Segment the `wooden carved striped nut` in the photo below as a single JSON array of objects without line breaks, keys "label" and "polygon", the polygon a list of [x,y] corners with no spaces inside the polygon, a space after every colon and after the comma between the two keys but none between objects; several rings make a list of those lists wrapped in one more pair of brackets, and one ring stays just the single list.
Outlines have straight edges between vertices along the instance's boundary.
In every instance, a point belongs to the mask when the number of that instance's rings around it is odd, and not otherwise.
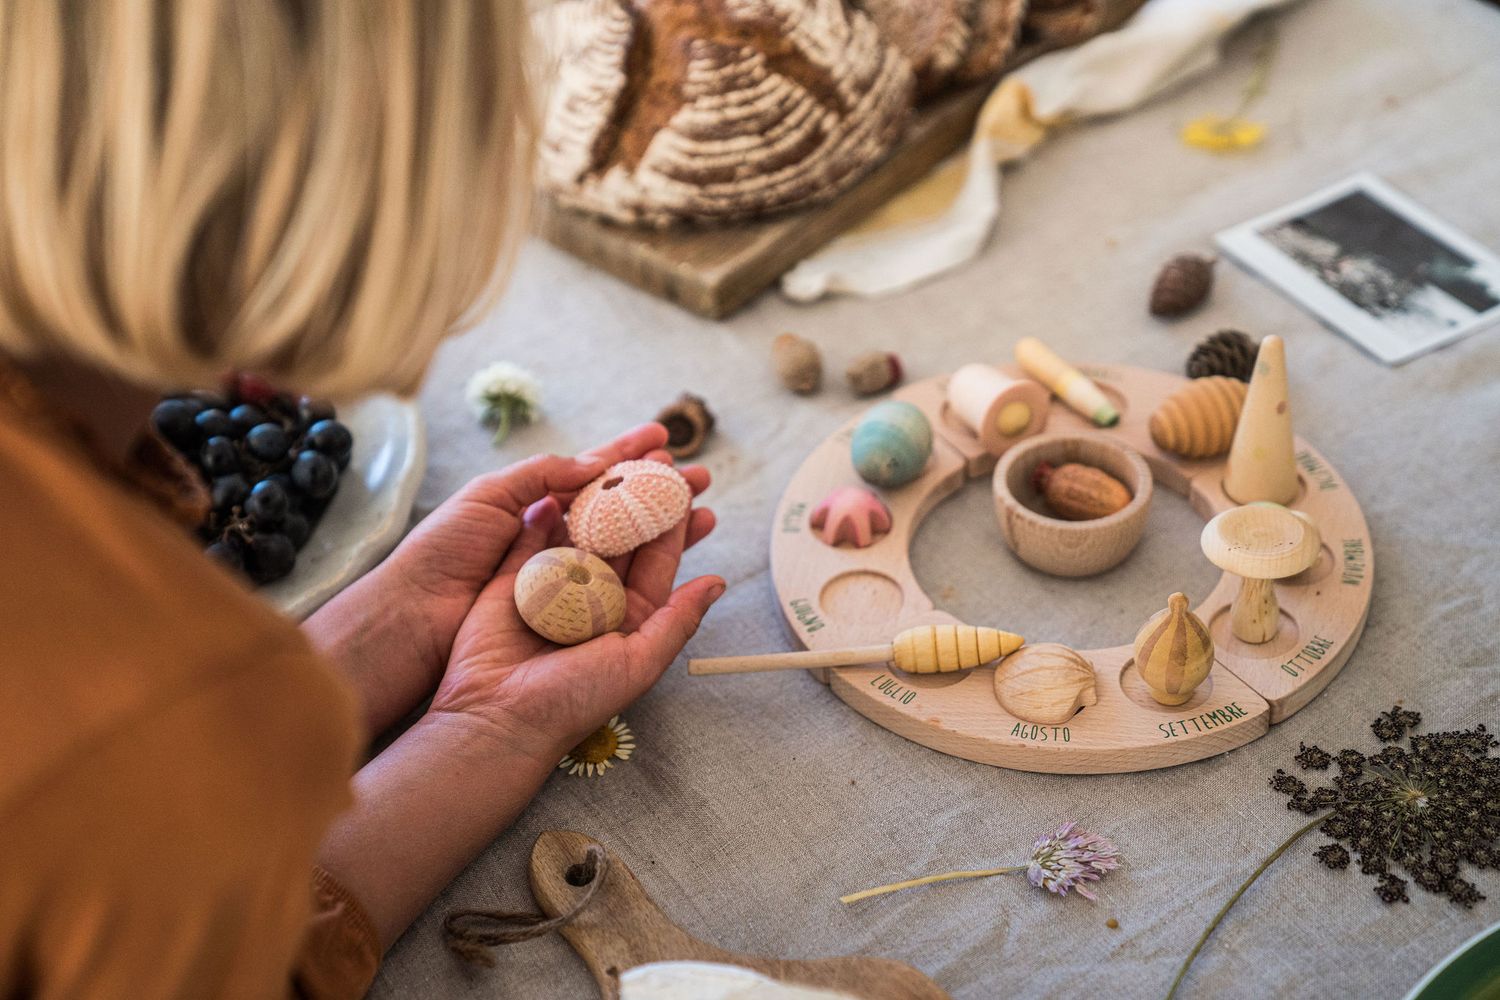
[{"label": "wooden carved striped nut", "polygon": [[943,673],[970,669],[995,660],[1021,647],[1024,640],[1019,636],[991,628],[945,624],[912,627],[898,634],[893,641],[893,663],[897,668],[910,673]]},{"label": "wooden carved striped nut", "polygon": [[692,496],[691,489],[684,478],[671,466],[648,460],[633,460],[615,464],[581,491],[571,506],[566,519],[571,540],[578,548],[606,558],[622,555],[656,538],[674,526],[689,512]]},{"label": "wooden carved striped nut", "polygon": [[1142,626],[1134,641],[1135,668],[1156,701],[1166,705],[1180,705],[1188,700],[1197,686],[1208,676],[1214,660],[1214,643],[1205,624],[1189,610],[1187,597],[1179,592],[1171,595],[1167,608],[1155,615]]},{"label": "wooden carved striped nut", "polygon": [[1207,458],[1226,453],[1230,448],[1248,389],[1244,382],[1225,376],[1210,376],[1195,379],[1168,397],[1150,417],[1149,428],[1153,441],[1163,449],[1191,459]]},{"label": "wooden carved striped nut", "polygon": [[1006,711],[1017,718],[1040,725],[1057,725],[1067,722],[1082,707],[1094,705],[1097,701],[1094,669],[1091,663],[1071,648],[1057,643],[1040,643],[1026,646],[1008,656],[997,666],[994,678],[994,689],[997,700]]},{"label": "wooden carved striped nut", "polygon": [[516,576],[514,595],[519,614],[531,629],[550,641],[563,645],[574,645],[619,628],[625,618],[626,592],[616,573],[601,558],[575,548],[558,547],[542,551],[527,561]]}]

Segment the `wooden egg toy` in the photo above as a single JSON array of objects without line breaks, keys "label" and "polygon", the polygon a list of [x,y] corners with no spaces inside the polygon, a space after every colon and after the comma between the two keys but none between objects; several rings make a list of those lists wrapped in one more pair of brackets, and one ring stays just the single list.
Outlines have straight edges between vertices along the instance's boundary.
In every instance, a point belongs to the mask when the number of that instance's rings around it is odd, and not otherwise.
[{"label": "wooden egg toy", "polygon": [[810,525],[828,545],[850,544],[857,548],[866,548],[891,530],[892,520],[889,510],[873,492],[863,487],[846,486],[835,489],[813,510],[809,520]]},{"label": "wooden egg toy", "polygon": [[1052,394],[1040,383],[1027,379],[1011,379],[990,365],[971,363],[960,368],[948,379],[946,401],[949,412],[978,437],[983,448],[996,457],[1018,441],[1038,433],[1046,426]]},{"label": "wooden egg toy", "polygon": [[525,563],[516,577],[514,595],[518,611],[531,630],[559,645],[574,645],[620,628],[625,616],[627,594],[617,574],[601,558],[575,548],[557,547],[540,552]]},{"label": "wooden egg toy", "polygon": [[1133,643],[1136,670],[1146,684],[1153,698],[1161,704],[1172,706],[1184,704],[1210,672],[1214,659],[1214,644],[1205,623],[1190,611],[1187,597],[1179,592],[1171,595],[1166,609],[1156,614],[1143,625]]},{"label": "wooden egg toy", "polygon": [[688,513],[692,498],[691,489],[684,478],[671,466],[648,460],[633,460],[615,464],[581,491],[571,505],[566,520],[571,540],[578,548],[606,558],[622,555],[656,538],[677,524]]},{"label": "wooden egg toy", "polygon": [[873,485],[891,488],[903,486],[917,479],[925,468],[933,449],[933,432],[928,419],[919,408],[910,403],[892,400],[879,403],[866,412],[855,428],[851,444],[851,456],[855,469],[862,478]]},{"label": "wooden egg toy", "polygon": [[1212,376],[1194,380],[1167,398],[1151,416],[1149,427],[1152,440],[1161,448],[1186,458],[1197,459],[1212,457],[1226,453],[1231,445],[1248,388],[1244,382],[1224,376]]},{"label": "wooden egg toy", "polygon": [[1006,657],[996,668],[994,679],[995,696],[1006,711],[1020,719],[1040,725],[1060,725],[1072,718],[1080,708],[1096,704],[1095,672],[1091,663],[1071,648],[1057,643],[1043,643],[1025,646]]}]

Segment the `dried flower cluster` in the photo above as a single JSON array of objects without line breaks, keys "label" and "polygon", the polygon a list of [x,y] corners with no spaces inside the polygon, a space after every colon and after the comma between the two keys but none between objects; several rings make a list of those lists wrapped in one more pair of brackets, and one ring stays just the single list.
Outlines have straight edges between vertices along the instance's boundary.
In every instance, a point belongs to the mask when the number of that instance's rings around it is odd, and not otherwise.
[{"label": "dried flower cluster", "polygon": [[[1324,770],[1335,763],[1339,771],[1328,784],[1311,789],[1300,779],[1279,769],[1270,781],[1273,788],[1289,797],[1288,808],[1310,815],[1330,811],[1318,830],[1335,841],[1319,848],[1314,856],[1329,868],[1342,869],[1357,855],[1361,872],[1378,877],[1376,892],[1386,903],[1407,902],[1408,880],[1467,908],[1485,898],[1473,884],[1460,876],[1462,864],[1480,869],[1500,867],[1500,760],[1489,753],[1500,743],[1481,725],[1470,730],[1410,735],[1408,747],[1390,745],[1370,756],[1348,748],[1332,755],[1315,746],[1302,746],[1295,759],[1303,769]],[[1371,730],[1383,741],[1393,744],[1420,723],[1420,714],[1397,707],[1375,719]]]},{"label": "dried flower cluster", "polygon": [[1081,830],[1074,832],[1077,824],[1067,821],[1052,834],[1039,837],[1034,844],[1032,857],[1027,867],[1028,878],[1033,885],[1064,896],[1071,889],[1076,889],[1079,895],[1092,900],[1097,898],[1085,883],[1097,881],[1106,873],[1119,868],[1119,853],[1113,842],[1106,837]]}]

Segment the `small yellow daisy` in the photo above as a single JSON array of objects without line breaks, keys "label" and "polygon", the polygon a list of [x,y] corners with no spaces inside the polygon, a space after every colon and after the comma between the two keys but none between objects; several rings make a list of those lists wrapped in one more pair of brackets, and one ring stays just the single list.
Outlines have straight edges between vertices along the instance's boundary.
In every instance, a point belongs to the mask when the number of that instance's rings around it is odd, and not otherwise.
[{"label": "small yellow daisy", "polygon": [[616,715],[571,750],[557,766],[561,769],[566,769],[569,775],[600,776],[612,765],[614,759],[628,760],[635,749],[634,736],[628,726]]},{"label": "small yellow daisy", "polygon": [[1188,123],[1182,130],[1181,139],[1188,146],[1213,152],[1225,153],[1252,149],[1258,146],[1264,138],[1267,130],[1264,124],[1249,121],[1236,116],[1227,118],[1208,114]]}]

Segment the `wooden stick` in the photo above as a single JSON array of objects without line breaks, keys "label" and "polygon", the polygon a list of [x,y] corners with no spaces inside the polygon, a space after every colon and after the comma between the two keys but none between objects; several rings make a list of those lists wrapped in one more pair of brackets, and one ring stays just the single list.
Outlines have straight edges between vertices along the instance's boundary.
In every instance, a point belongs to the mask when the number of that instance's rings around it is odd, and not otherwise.
[{"label": "wooden stick", "polygon": [[785,669],[807,669],[880,663],[889,662],[894,654],[890,643],[830,651],[808,651],[689,660],[688,671],[690,675],[707,675],[765,671]]},{"label": "wooden stick", "polygon": [[939,673],[970,669],[998,659],[1016,650],[1025,642],[1020,636],[990,628],[980,628],[964,625],[928,625],[910,628],[897,635],[892,643],[843,649],[689,660],[689,674],[701,675],[773,670],[822,668],[893,662],[898,669],[913,673]]}]

